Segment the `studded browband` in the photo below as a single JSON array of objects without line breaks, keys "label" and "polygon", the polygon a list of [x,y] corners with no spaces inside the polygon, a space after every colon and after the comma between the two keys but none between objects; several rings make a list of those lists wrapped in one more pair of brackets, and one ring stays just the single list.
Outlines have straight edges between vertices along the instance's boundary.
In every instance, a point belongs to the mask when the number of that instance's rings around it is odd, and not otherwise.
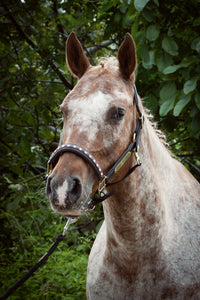
[{"label": "studded browband", "polygon": [[[49,159],[47,165],[47,175],[49,176],[52,171],[56,165],[61,155],[66,152],[70,152],[75,154],[79,156],[89,163],[95,172],[96,176],[98,177],[99,183],[98,189],[90,199],[89,203],[87,208],[91,209],[97,204],[103,201],[115,193],[115,191],[110,192],[112,193],[107,194],[106,187],[119,183],[132,173],[137,167],[141,165],[141,162],[138,153],[138,142],[140,131],[142,128],[144,120],[144,117],[141,112],[139,108],[138,101],[138,96],[135,84],[134,87],[134,97],[137,109],[139,116],[137,121],[136,128],[133,134],[133,138],[129,146],[115,163],[105,176],[100,166],[94,157],[87,150],[82,147],[78,145],[69,143],[64,145],[60,145],[52,154]],[[129,158],[133,153],[136,158],[137,163],[132,167],[122,179],[116,182],[110,183],[111,178],[117,173]]]}]

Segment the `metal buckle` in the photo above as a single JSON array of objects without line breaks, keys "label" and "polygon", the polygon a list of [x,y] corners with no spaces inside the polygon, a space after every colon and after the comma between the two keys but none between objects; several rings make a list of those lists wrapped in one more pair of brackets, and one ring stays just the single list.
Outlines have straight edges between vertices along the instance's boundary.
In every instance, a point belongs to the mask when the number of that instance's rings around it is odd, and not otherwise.
[{"label": "metal buckle", "polygon": [[[87,208],[83,211],[88,212],[94,211],[95,207],[95,205],[91,208]],[[90,205],[90,201],[88,204]]]},{"label": "metal buckle", "polygon": [[106,182],[107,176],[104,176],[103,180],[99,182],[98,191],[99,194],[101,194],[102,190],[105,189],[106,185]]},{"label": "metal buckle", "polygon": [[79,217],[69,217],[65,226],[64,227],[62,235],[65,236],[66,231],[68,230],[69,226],[77,221]]},{"label": "metal buckle", "polygon": [[134,151],[134,154],[138,165],[142,165],[141,164],[140,158],[137,151]]},{"label": "metal buckle", "polygon": [[134,132],[133,135],[133,142],[137,141],[136,140],[136,132]]},{"label": "metal buckle", "polygon": [[114,172],[117,173],[120,169],[125,163],[129,158],[131,156],[132,152],[130,150],[129,153],[128,151],[124,157],[120,162],[115,168]]},{"label": "metal buckle", "polygon": [[141,122],[141,130],[143,128],[144,120],[143,114],[142,113],[140,117],[139,118],[139,119]]}]

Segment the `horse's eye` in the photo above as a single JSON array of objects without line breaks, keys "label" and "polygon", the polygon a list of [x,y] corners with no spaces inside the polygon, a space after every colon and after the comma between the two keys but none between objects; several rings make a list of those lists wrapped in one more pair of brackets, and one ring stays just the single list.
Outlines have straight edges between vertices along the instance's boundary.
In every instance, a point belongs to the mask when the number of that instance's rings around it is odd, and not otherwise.
[{"label": "horse's eye", "polygon": [[122,120],[125,114],[125,110],[122,108],[115,108],[111,113],[111,119],[114,120],[118,121]]}]

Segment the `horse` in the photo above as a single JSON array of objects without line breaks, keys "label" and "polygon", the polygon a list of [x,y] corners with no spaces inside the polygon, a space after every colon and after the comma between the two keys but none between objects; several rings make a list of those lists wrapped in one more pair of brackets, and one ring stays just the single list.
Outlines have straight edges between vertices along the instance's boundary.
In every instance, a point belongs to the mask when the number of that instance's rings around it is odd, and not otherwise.
[{"label": "horse", "polygon": [[83,50],[82,45],[73,31],[69,36],[66,43],[66,61],[71,74],[78,78],[78,82],[71,92],[66,96],[60,107],[63,115],[63,129],[59,148],[55,152],[49,160],[50,169],[47,184],[46,191],[52,207],[57,214],[73,217],[78,217],[89,207],[103,201],[104,221],[94,243],[89,256],[87,275],[87,299],[93,300],[158,299],[200,299],[200,186],[198,182],[181,163],[179,163],[160,138],[148,113],[144,107],[135,87],[135,71],[137,64],[136,49],[134,41],[131,35],[127,33],[118,50],[117,58],[104,59],[96,66],[91,65]]}]

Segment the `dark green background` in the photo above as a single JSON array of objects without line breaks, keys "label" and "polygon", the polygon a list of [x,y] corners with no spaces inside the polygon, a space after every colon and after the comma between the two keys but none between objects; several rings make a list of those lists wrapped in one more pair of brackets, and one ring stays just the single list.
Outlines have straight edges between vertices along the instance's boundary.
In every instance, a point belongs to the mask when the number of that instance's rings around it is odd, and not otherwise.
[{"label": "dark green background", "polygon": [[[166,133],[170,148],[195,176],[200,180],[200,67],[199,63],[200,59],[200,21],[199,14],[200,2],[196,0],[187,1],[131,0],[126,1],[112,0],[99,1],[55,0],[41,0],[13,1],[7,0],[0,5],[1,33],[0,43],[1,59],[1,79],[0,83],[1,99],[0,139],[1,151],[0,161],[1,219],[1,267],[0,280],[2,293],[17,280],[41,257],[54,241],[57,234],[61,234],[65,221],[60,217],[55,215],[49,207],[45,194],[45,176],[47,159],[57,145],[62,124],[59,106],[65,96],[77,81],[72,78],[65,64],[65,42],[68,35],[72,30],[77,34],[91,63],[95,64],[99,56],[116,55],[118,47],[122,41],[126,32],[130,32],[135,40],[137,46],[138,66],[136,73],[136,83],[139,94],[143,97],[143,103],[152,113],[160,128]],[[95,212],[86,216],[70,228],[66,240],[49,260],[49,262],[30,279],[10,299],[85,299],[85,282],[88,253],[102,220],[102,210],[99,206]]]}]

